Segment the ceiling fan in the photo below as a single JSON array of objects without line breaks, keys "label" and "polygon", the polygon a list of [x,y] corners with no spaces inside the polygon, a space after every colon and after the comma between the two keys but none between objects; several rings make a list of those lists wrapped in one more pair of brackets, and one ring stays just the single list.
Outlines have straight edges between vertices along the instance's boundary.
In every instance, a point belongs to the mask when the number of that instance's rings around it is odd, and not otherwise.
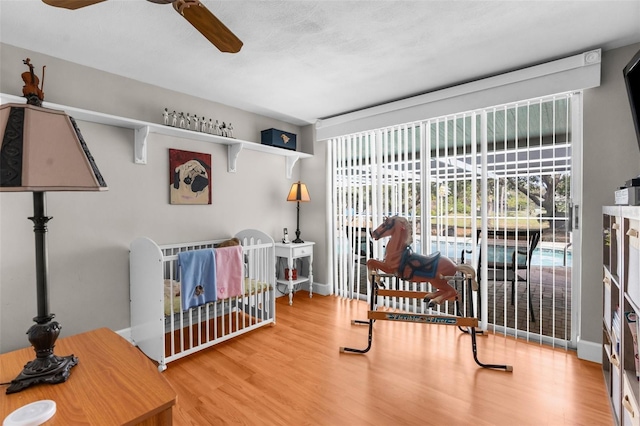
[{"label": "ceiling fan", "polygon": [[[214,45],[222,52],[235,53],[239,52],[244,44],[214,15],[198,0],[147,0],[151,2],[161,4],[173,4],[174,9],[181,15]],[[51,6],[64,8],[73,10],[99,3],[106,0],[41,0],[45,3]]]}]

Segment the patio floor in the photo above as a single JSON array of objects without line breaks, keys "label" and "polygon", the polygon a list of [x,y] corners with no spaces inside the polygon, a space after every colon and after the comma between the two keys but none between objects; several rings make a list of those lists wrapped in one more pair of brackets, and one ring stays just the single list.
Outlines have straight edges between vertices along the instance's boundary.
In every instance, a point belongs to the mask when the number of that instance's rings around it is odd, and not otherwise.
[{"label": "patio floor", "polygon": [[571,336],[571,267],[549,267],[531,266],[531,294],[535,320],[531,320],[527,296],[527,287],[525,282],[517,283],[515,302],[512,306],[510,296],[511,282],[489,282],[488,309],[488,319],[490,323],[511,328],[516,328],[516,318],[518,330],[527,331],[545,336],[566,340],[570,340]]}]

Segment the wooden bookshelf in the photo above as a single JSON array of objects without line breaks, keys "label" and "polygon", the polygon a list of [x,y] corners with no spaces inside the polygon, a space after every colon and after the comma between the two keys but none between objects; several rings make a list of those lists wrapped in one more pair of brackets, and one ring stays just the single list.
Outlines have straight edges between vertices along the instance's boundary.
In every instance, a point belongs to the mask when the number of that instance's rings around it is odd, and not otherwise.
[{"label": "wooden bookshelf", "polygon": [[640,313],[640,207],[620,206],[603,207],[603,348],[602,367],[616,425],[640,425],[640,392],[637,333],[639,324],[638,317]]}]

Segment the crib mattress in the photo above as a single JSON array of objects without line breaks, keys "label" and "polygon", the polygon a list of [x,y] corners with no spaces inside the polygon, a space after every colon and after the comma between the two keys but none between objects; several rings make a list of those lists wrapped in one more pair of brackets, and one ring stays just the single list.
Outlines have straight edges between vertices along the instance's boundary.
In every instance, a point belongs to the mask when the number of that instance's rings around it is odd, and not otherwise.
[{"label": "crib mattress", "polygon": [[[180,282],[172,280],[165,280],[164,314],[168,317],[172,313],[179,313],[182,311],[181,304],[181,298],[179,294],[171,296],[172,288],[174,292],[178,292],[180,288]],[[247,278],[245,277],[242,296],[246,296],[263,292],[268,290],[269,286],[267,283],[261,282]],[[173,309],[171,308],[173,303]]]}]

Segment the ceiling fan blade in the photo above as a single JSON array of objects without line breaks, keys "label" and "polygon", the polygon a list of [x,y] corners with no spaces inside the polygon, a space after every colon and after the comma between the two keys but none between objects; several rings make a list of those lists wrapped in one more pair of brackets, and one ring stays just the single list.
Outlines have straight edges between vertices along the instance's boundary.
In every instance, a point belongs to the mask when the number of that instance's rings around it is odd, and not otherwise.
[{"label": "ceiling fan blade", "polygon": [[213,44],[222,52],[237,53],[243,47],[243,42],[236,37],[224,24],[203,5],[198,0],[177,0],[173,2],[175,10],[179,13]]},{"label": "ceiling fan blade", "polygon": [[45,4],[56,7],[64,8],[68,9],[73,10],[88,6],[99,3],[106,0],[42,0]]}]

